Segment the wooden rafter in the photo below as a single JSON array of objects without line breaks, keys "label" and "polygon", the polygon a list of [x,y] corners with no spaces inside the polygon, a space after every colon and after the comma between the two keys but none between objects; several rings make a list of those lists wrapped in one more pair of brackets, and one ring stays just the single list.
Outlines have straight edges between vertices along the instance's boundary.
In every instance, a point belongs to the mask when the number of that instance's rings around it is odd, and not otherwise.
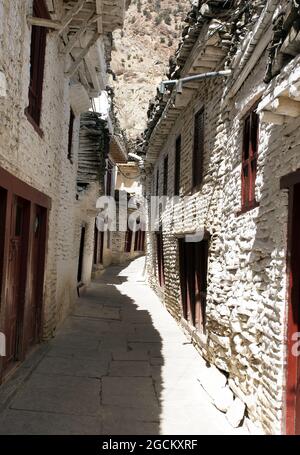
[{"label": "wooden rafter", "polygon": [[83,49],[82,50],[79,55],[73,63],[67,72],[67,76],[70,77],[73,75],[78,68],[80,64],[84,58],[87,54],[89,50],[96,42],[99,38],[99,36],[100,36],[98,32],[96,32],[89,41],[85,48]]},{"label": "wooden rafter", "polygon": [[88,0],[79,0],[73,7],[66,15],[62,21],[62,27],[59,33],[60,34],[64,33],[63,32],[68,26],[73,19],[81,10],[84,6],[87,1]]},{"label": "wooden rafter", "polygon": [[63,51],[66,54],[72,51],[72,50],[75,46],[76,42],[81,38],[91,24],[92,24],[98,20],[100,16],[92,14],[88,20],[88,21],[84,23],[81,28],[78,29],[78,30],[72,37],[66,45]]}]

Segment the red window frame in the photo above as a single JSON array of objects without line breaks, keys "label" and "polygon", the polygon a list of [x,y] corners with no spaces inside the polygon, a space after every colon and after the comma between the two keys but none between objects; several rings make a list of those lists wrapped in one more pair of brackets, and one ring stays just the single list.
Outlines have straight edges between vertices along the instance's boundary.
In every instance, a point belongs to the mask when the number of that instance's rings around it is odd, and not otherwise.
[{"label": "red window frame", "polygon": [[258,149],[259,137],[259,117],[254,108],[247,114],[244,120],[243,133],[242,165],[241,176],[241,187],[242,185],[241,196],[242,200],[241,207],[242,212],[250,210],[258,205],[255,197],[255,193],[257,170]]},{"label": "red window frame", "polygon": [[204,107],[196,113],[194,123],[194,134],[193,157],[193,161],[192,165],[193,171],[193,180],[192,185],[194,189],[200,186],[203,180],[203,169],[204,147],[204,116],[205,112]]},{"label": "red window frame", "polygon": [[[29,104],[26,110],[26,114],[33,125],[33,126],[37,127],[38,132],[40,132],[39,128],[41,119],[42,99],[44,74],[46,47],[46,41],[48,29],[45,27],[41,27],[33,25],[31,35],[30,71],[29,98]],[[34,0],[33,5],[33,15],[40,18],[51,19],[46,4],[44,0]]]}]

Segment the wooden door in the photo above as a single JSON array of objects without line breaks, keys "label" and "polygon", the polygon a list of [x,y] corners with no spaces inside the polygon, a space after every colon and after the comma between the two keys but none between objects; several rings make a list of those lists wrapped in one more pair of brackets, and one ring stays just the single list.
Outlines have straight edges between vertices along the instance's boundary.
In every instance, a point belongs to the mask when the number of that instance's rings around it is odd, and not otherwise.
[{"label": "wooden door", "polygon": [[201,332],[205,332],[206,293],[207,277],[208,247],[208,242],[204,240],[200,242],[185,242],[185,239],[179,239],[179,257],[180,273],[181,297],[183,316],[189,323],[197,328]]},{"label": "wooden door", "polygon": [[28,227],[29,219],[29,210],[27,204],[22,199],[15,196],[12,203],[8,261],[7,268],[6,294],[5,311],[6,356],[4,360],[4,369],[8,369],[14,361],[19,360],[20,345],[23,314],[23,300],[25,288],[26,276],[26,267],[24,263],[24,258],[27,248],[28,236],[26,232]]},{"label": "wooden door", "polygon": [[300,325],[300,184],[296,184],[290,191],[289,219],[290,217],[289,230],[289,298],[288,323],[288,347],[287,378],[286,401],[286,433],[292,435],[296,434],[300,435],[300,356],[299,339]]},{"label": "wooden door", "polygon": [[30,297],[26,311],[26,342],[27,348],[38,342],[40,338],[40,332],[42,316],[43,289],[45,260],[46,238],[47,210],[37,205],[33,205],[33,234],[31,248],[30,286]]}]

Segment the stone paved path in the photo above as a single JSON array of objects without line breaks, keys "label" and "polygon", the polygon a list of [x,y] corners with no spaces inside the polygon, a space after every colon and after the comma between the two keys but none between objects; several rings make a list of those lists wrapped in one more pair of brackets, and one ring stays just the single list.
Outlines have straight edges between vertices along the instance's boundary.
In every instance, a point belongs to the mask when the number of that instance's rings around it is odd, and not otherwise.
[{"label": "stone paved path", "polygon": [[86,294],[78,300],[72,314],[68,317],[55,338],[48,345],[44,345],[24,363],[12,380],[0,389],[0,404],[2,408],[0,415],[0,434],[121,434],[181,435],[202,434],[242,434],[242,429],[233,430],[224,416],[212,405],[197,379],[201,373],[201,358],[155,295],[143,281],[144,258],[139,258],[128,266],[109,268],[98,280],[93,283]]}]

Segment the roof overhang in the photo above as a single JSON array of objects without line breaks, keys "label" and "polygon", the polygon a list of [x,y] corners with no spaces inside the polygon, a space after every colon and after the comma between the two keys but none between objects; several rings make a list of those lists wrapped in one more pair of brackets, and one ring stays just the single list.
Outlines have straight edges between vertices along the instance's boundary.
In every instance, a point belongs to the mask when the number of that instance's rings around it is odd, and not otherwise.
[{"label": "roof overhang", "polygon": [[111,138],[110,145],[110,149],[109,154],[110,158],[115,162],[113,163],[125,163],[128,161],[128,157],[126,149],[122,142],[122,141],[118,136],[114,135]]},{"label": "roof overhang", "polygon": [[[227,52],[222,46],[222,42],[219,36],[218,31],[219,22],[213,20],[208,24],[204,24],[200,34],[186,61],[186,63],[181,74],[181,78],[197,74],[201,74],[216,71],[221,67]],[[179,117],[191,101],[203,82],[202,80],[196,80],[185,84],[182,88],[182,92],[178,93],[174,89],[169,95],[165,96],[165,101],[167,98],[167,103],[160,118],[156,124],[152,132],[147,149],[146,158],[147,163],[154,163],[163,147],[171,130]]]}]

